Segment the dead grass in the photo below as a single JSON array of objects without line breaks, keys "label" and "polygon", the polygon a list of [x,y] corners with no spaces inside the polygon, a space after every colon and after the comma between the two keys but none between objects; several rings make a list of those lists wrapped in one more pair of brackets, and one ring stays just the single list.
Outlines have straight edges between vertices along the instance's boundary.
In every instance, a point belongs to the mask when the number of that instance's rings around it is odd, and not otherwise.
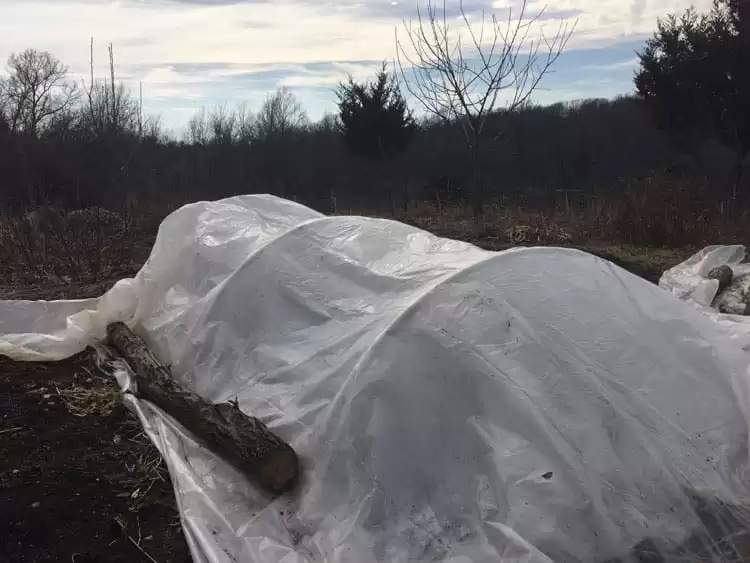
[{"label": "dead grass", "polygon": [[57,395],[70,413],[76,416],[82,417],[89,416],[109,416],[121,402],[119,391],[113,389],[87,388],[77,385],[72,387],[62,389],[56,388]]},{"label": "dead grass", "polygon": [[56,283],[69,283],[92,282],[116,277],[120,274],[131,271],[143,262],[148,254],[153,236],[139,221],[143,220],[148,228],[152,229],[151,221],[141,215],[133,216],[96,207],[64,211],[44,206],[19,215],[0,214],[0,280],[5,283],[37,283],[50,280]]},{"label": "dead grass", "polygon": [[[739,205],[720,201],[712,187],[701,180],[656,173],[645,178],[630,180],[605,191],[573,197],[566,193],[536,195],[522,194],[486,205],[483,216],[476,218],[469,204],[438,205],[430,202],[412,202],[405,211],[384,214],[365,209],[339,209],[338,214],[355,214],[390,217],[445,237],[469,242],[494,250],[523,245],[570,246],[622,258],[625,265],[637,258],[646,262],[645,269],[674,265],[674,253],[682,257],[705,245],[747,243],[746,227],[750,214]],[[175,206],[152,206],[145,202],[129,201],[125,211],[119,213],[93,208],[49,215],[53,220],[33,225],[26,216],[0,215],[0,279],[4,294],[13,297],[31,283],[48,289],[113,280],[133,275],[147,258],[160,222]],[[670,249],[670,257],[654,258],[654,249]]]},{"label": "dead grass", "polygon": [[[155,486],[162,484],[170,484],[168,470],[159,452],[153,446],[134,416],[129,415],[121,429],[121,433],[115,434],[112,439],[117,446],[125,439],[138,447],[131,449],[131,454],[124,464],[128,474],[121,482],[126,490],[118,495],[127,498],[129,511],[136,513],[149,505],[150,493]],[[56,396],[72,415],[80,417],[104,417],[111,416],[115,410],[122,407],[122,394],[118,389],[107,387],[85,387],[78,384],[62,388],[55,386]],[[51,396],[45,393],[44,397]]]},{"label": "dead grass", "polygon": [[[46,385],[30,388],[29,395],[39,396],[39,401],[47,403],[57,401],[64,405],[67,411],[71,414],[78,417],[104,417],[112,415],[116,408],[122,406],[121,393],[115,382],[95,375],[85,366],[78,366],[84,371],[74,373],[72,381],[61,384],[51,381]],[[40,369],[45,366],[40,365]]]},{"label": "dead grass", "polygon": [[[486,204],[482,217],[475,217],[469,204],[438,205],[430,202],[416,202],[409,205],[407,210],[388,216],[444,237],[466,241],[490,250],[501,250],[515,246],[549,245],[578,248],[611,261],[653,282],[657,282],[663,271],[677,264],[704,246],[712,244],[749,244],[746,226],[750,220],[750,214],[740,202],[722,201],[712,187],[703,181],[662,173],[655,173],[648,177],[626,181],[608,190],[573,198],[566,194],[524,194],[505,198],[502,202]],[[339,214],[373,215],[366,209],[340,209]]]},{"label": "dead grass", "polygon": [[575,232],[559,217],[519,206],[511,207],[495,203],[487,205],[483,217],[474,217],[471,206],[464,204],[441,206],[426,202],[418,202],[409,206],[408,212],[397,214],[395,218],[404,222],[445,237],[462,240],[495,242],[505,244],[560,244],[574,242]]},{"label": "dead grass", "polygon": [[119,495],[127,497],[129,512],[137,513],[150,505],[150,492],[156,487],[171,483],[168,471],[163,459],[141,428],[135,417],[130,416],[124,430],[130,430],[124,435],[115,436],[116,441],[126,440],[138,447],[132,449],[135,453],[124,463],[128,474],[122,482],[127,491]]},{"label": "dead grass", "polygon": [[[650,176],[623,182],[618,186],[571,201],[567,194],[525,195],[486,205],[484,215],[476,218],[469,204],[439,205],[427,202],[411,203],[407,211],[396,214],[395,218],[439,235],[472,242],[485,246],[500,248],[510,245],[627,246],[634,248],[697,248],[710,244],[744,243],[750,212],[739,202],[721,201],[712,187],[703,181],[656,172]],[[359,210],[346,210],[347,213],[370,214]]]},{"label": "dead grass", "polygon": [[725,242],[735,242],[731,239],[744,236],[744,226],[750,216],[742,202],[722,200],[715,189],[704,180],[659,173],[642,179],[625,182],[615,193],[599,194],[588,210],[586,218],[590,224],[596,225],[598,234],[612,240],[642,246],[661,247],[700,246]]},{"label": "dead grass", "polygon": [[150,505],[152,498],[150,494],[155,486],[169,486],[170,481],[167,468],[160,454],[150,441],[135,416],[129,413],[122,402],[122,393],[114,380],[108,375],[96,375],[86,365],[78,366],[82,371],[74,374],[72,381],[60,382],[51,381],[48,385],[33,387],[28,391],[30,395],[37,396],[40,403],[48,405],[57,401],[72,415],[80,418],[91,417],[110,417],[123,420],[117,433],[112,436],[112,441],[115,446],[121,447],[126,446],[127,457],[123,463],[126,473],[121,480],[121,485],[124,491],[116,495],[127,499],[128,510],[133,513],[137,513]]}]

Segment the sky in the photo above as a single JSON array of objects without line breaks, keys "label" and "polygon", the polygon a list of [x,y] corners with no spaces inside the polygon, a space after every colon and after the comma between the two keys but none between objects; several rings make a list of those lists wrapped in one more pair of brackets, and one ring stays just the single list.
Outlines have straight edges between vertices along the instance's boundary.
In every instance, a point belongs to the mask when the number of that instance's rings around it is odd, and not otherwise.
[{"label": "sky", "polygon": [[[108,44],[113,43],[116,74],[137,95],[142,82],[145,113],[159,116],[168,128],[179,133],[187,119],[200,108],[246,103],[248,108],[256,111],[266,96],[284,85],[293,90],[313,120],[335,109],[335,86],[349,75],[360,81],[372,76],[383,60],[393,61],[397,53],[395,35],[405,39],[405,26],[416,19],[418,7],[424,12],[426,0],[24,0],[0,0],[0,60],[29,47],[50,52],[67,65],[72,76],[80,80],[89,75],[90,39],[94,37],[95,74],[101,78],[107,76]],[[529,38],[553,34],[563,20],[576,25],[566,50],[532,98],[536,103],[548,103],[594,97],[609,97],[633,92],[633,72],[637,65],[636,52],[655,29],[657,18],[695,5],[699,10],[707,8],[711,0],[547,0],[529,0],[526,13],[529,17],[545,10]],[[522,0],[463,0],[463,7],[474,27],[492,14],[505,21],[510,13],[516,19]],[[459,0],[446,0],[446,12],[452,31],[465,33]]]}]

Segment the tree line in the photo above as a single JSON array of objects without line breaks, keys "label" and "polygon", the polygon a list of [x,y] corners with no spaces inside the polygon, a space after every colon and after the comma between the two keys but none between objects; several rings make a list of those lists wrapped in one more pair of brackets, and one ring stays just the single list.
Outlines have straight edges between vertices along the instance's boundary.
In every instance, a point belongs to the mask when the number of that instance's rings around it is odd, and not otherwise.
[{"label": "tree line", "polygon": [[[109,46],[110,74],[104,78],[94,77],[93,51],[90,77],[79,85],[71,79],[65,65],[49,53],[29,49],[8,58],[8,76],[0,81],[0,205],[7,209],[22,209],[49,203],[64,207],[104,206],[117,209],[128,205],[168,203],[266,191],[331,212],[356,207],[400,209],[419,199],[441,204],[464,200],[481,214],[484,203],[514,194],[581,194],[621,189],[624,180],[644,177],[657,170],[703,177],[738,194],[750,141],[750,90],[745,9],[733,0],[717,0],[710,12],[673,15],[659,21],[657,31],[640,52],[634,94],[610,100],[585,100],[541,106],[533,103],[534,90],[564,50],[574,28],[563,22],[554,36],[535,40],[532,30],[542,14],[527,14],[525,4],[515,19],[475,22],[463,19],[473,45],[456,49],[441,12],[430,4],[397,40],[399,57],[392,69],[384,64],[370,82],[344,81],[334,92],[338,110],[313,123],[291,90],[281,88],[269,95],[255,113],[245,105],[200,110],[188,121],[184,138],[169,138],[158,118],[143,115],[142,102],[116,79],[113,46]],[[425,117],[414,117],[418,106]],[[415,108],[406,103],[408,92]]]}]

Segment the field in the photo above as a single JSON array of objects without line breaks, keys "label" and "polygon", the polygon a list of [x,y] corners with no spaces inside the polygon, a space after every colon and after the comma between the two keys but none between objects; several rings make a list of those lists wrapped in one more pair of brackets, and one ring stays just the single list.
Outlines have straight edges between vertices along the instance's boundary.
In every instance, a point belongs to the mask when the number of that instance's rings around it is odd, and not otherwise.
[{"label": "field", "polygon": [[[87,353],[57,364],[23,364],[0,359],[0,411],[3,417],[0,433],[0,528],[0,560],[11,562],[54,561],[155,561],[161,563],[191,560],[183,537],[168,475],[157,453],[140,430],[137,420],[120,403],[116,384],[97,374]],[[1,297],[8,299],[45,299],[97,297],[120,278],[133,275],[147,257],[160,218],[169,210],[151,210],[102,220],[99,212],[80,223],[67,218],[41,229],[29,230],[21,217],[5,217],[0,220]],[[465,207],[439,207],[424,205],[409,209],[397,217],[444,236],[466,240],[486,248],[497,250],[518,245],[575,246],[607,259],[655,283],[663,271],[690,255],[702,242],[681,232],[682,244],[669,247],[641,244],[648,238],[607,235],[600,217],[598,224],[586,211],[531,212],[522,208],[493,207],[477,222]],[[653,226],[664,237],[665,221]],[[722,237],[727,242],[735,242],[730,232]]]}]

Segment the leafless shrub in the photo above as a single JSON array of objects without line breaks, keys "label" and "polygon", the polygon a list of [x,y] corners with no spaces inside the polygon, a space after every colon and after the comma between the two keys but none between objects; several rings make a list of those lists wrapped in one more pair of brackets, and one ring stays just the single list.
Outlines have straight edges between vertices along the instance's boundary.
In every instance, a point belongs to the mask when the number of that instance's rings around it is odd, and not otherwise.
[{"label": "leafless shrub", "polygon": [[128,219],[120,214],[98,207],[94,207],[63,212],[48,205],[27,212],[20,216],[3,215],[0,219],[0,262],[22,265],[25,274],[39,279],[51,277],[79,281],[83,279],[99,280],[103,273],[104,257],[120,253],[130,227]]},{"label": "leafless shrub", "polygon": [[636,245],[659,247],[677,247],[716,243],[722,231],[727,231],[738,218],[727,215],[722,216],[713,204],[714,199],[710,189],[695,179],[677,177],[662,173],[654,173],[642,179],[626,181],[619,191],[602,194],[591,205],[596,211],[595,220],[603,237]]}]

